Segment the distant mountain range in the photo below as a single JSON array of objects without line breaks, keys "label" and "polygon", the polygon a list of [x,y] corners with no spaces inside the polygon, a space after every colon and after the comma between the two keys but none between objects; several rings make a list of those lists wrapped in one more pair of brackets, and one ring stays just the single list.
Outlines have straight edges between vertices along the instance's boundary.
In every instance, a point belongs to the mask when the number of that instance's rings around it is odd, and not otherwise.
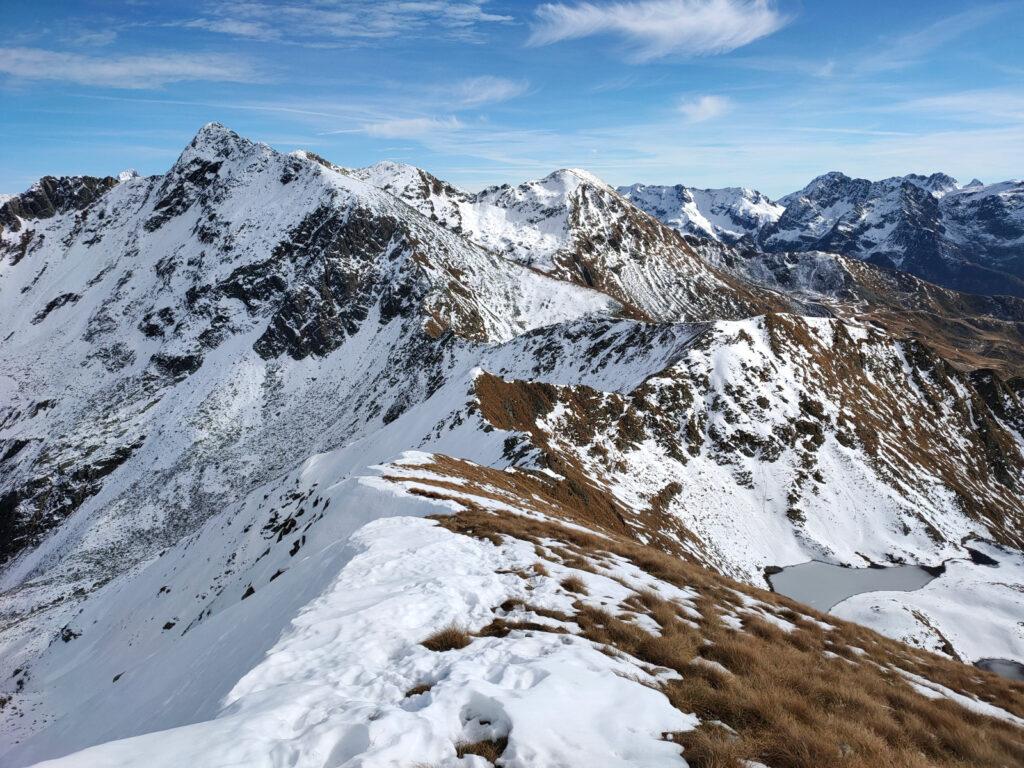
[{"label": "distant mountain range", "polygon": [[773,201],[756,191],[744,188],[696,189],[681,185],[659,186],[636,184],[617,190],[639,207],[680,232],[767,252],[828,251],[903,270],[938,284],[973,293],[1024,295],[1024,182],[1010,181],[987,185],[975,180],[963,187],[946,174],[911,175],[874,182],[834,172],[816,178],[802,190]]}]

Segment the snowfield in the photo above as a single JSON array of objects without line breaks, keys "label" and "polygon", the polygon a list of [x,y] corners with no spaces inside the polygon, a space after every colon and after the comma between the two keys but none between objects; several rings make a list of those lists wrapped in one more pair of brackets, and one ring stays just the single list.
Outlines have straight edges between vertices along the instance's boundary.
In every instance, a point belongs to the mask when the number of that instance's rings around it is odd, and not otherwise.
[{"label": "snowfield", "polygon": [[999,565],[981,565],[964,558],[947,561],[945,572],[921,589],[906,593],[873,592],[852,597],[835,606],[832,613],[845,619],[874,627],[885,634],[937,652],[947,652],[951,649],[963,660],[970,662],[986,658],[997,658],[1021,661],[1024,657],[1024,627],[1021,622],[1021,586],[1024,582],[1024,557],[1019,553],[980,542],[972,542],[971,547],[997,561]]},{"label": "snowfield", "polygon": [[[43,766],[134,766],[142,753],[153,766],[203,765],[208,766],[399,766],[415,761],[440,766],[484,765],[479,758],[457,759],[454,744],[508,738],[502,764],[513,766],[592,764],[619,766],[680,766],[679,748],[661,738],[663,733],[690,729],[697,722],[672,708],[664,696],[643,684],[647,674],[638,665],[607,656],[586,640],[547,634],[476,639],[464,653],[435,653],[418,643],[447,624],[481,627],[493,604],[526,594],[521,580],[509,571],[530,566],[536,558],[527,544],[497,547],[448,532],[418,518],[396,517],[370,523],[356,531],[346,546],[351,557],[320,595],[299,609],[279,641],[232,687],[212,719],[97,746]],[[549,578],[529,598],[558,607],[566,602]],[[430,689],[407,697],[406,692],[425,683]],[[255,595],[248,613],[263,613]],[[271,605],[276,598],[269,589],[261,600]],[[132,686],[130,671],[119,685]]]}]

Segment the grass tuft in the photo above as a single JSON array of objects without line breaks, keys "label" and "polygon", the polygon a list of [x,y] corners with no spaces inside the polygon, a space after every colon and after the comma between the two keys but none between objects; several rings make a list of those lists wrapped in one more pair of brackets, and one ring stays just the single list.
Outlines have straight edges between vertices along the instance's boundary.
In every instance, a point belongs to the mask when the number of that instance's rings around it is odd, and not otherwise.
[{"label": "grass tuft", "polygon": [[485,740],[476,742],[460,742],[455,745],[457,757],[460,759],[470,754],[480,756],[484,758],[493,764],[499,759],[504,752],[508,743],[508,739],[503,737],[493,741],[489,740]]},{"label": "grass tuft", "polygon": [[583,595],[587,595],[588,591],[584,582],[579,576],[569,576],[561,581],[561,586],[567,591]]},{"label": "grass tuft", "polygon": [[461,649],[469,645],[471,641],[470,635],[461,627],[455,624],[451,624],[434,633],[420,643],[429,650],[439,652]]}]

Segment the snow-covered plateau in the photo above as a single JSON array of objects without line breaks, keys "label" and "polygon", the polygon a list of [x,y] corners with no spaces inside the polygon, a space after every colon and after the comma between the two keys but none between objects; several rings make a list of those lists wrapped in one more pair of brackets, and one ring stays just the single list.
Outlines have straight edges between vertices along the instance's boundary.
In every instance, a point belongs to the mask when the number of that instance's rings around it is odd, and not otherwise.
[{"label": "snow-covered plateau", "polygon": [[[1009,765],[1024,760],[1024,687],[969,665],[982,658],[1024,659],[1024,367],[1018,342],[1024,301],[962,294],[816,246],[762,254],[763,232],[784,222],[793,204],[750,192],[615,190],[585,171],[563,169],[537,181],[467,193],[418,169],[389,162],[353,170],[304,152],[284,154],[209,123],[164,176],[48,177],[0,208],[0,766],[486,767],[609,766]],[[767,591],[766,571],[815,559],[846,566],[945,565],[941,575],[917,591],[857,594],[824,614]],[[913,182],[938,201],[982,193],[934,178]]]}]

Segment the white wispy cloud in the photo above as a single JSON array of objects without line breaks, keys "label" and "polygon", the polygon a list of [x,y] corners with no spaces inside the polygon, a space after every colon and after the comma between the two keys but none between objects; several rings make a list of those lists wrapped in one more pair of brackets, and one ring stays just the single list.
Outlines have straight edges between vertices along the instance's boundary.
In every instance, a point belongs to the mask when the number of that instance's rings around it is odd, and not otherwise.
[{"label": "white wispy cloud", "polygon": [[732,109],[732,101],[726,97],[715,95],[704,95],[694,99],[685,99],[678,105],[678,111],[691,123],[705,122],[725,115]]},{"label": "white wispy cloud", "polygon": [[351,41],[414,36],[421,34],[471,40],[478,39],[480,25],[513,21],[511,16],[488,12],[485,7],[487,0],[321,0],[317,3],[225,2],[213,8],[212,18],[197,19],[187,23],[194,27],[242,38],[280,41],[302,45],[323,46],[339,41]]},{"label": "white wispy cloud", "polygon": [[198,29],[238,37],[266,41],[280,39],[280,30],[264,22],[233,18],[199,18],[178,22],[171,22],[166,26],[175,26],[188,29]]},{"label": "white wispy cloud", "polygon": [[983,123],[1017,125],[1024,123],[1024,91],[1005,89],[977,89],[916,97],[881,108],[879,111],[902,112],[926,115],[946,120],[954,120],[965,123]]},{"label": "white wispy cloud", "polygon": [[159,87],[174,82],[193,81],[258,82],[260,78],[254,66],[246,59],[224,54],[173,53],[124,56],[92,56],[34,48],[0,48],[0,73],[16,78],[30,80],[55,80],[85,85],[132,89]]},{"label": "white wispy cloud", "polygon": [[673,54],[688,55],[705,55],[723,53],[739,48],[776,31],[787,23],[787,18],[778,11],[771,0],[638,0],[633,2],[617,2],[606,4],[584,2],[571,5],[563,3],[548,3],[536,8],[536,21],[529,42],[533,45],[542,45],[603,34],[612,34],[624,37],[632,49],[632,59],[646,61]]},{"label": "white wispy cloud", "polygon": [[[827,59],[775,54],[768,56],[735,56],[728,61],[732,65],[753,70],[828,79],[866,81],[870,79],[877,80],[916,65],[928,64],[958,51],[962,39],[977,30],[994,23],[1008,14],[1014,7],[1012,3],[975,4],[969,9],[933,20],[917,28],[898,32],[887,32],[868,44],[837,53]],[[1001,63],[993,63],[993,67],[1009,74],[1021,74]]]},{"label": "white wispy cloud", "polygon": [[463,126],[458,119],[454,117],[442,118],[424,117],[390,119],[367,124],[361,128],[361,132],[376,138],[399,138],[430,139],[459,129]]},{"label": "white wispy cloud", "polygon": [[860,71],[872,73],[901,69],[918,62],[934,51],[951,44],[968,33],[992,22],[1008,11],[1011,6],[1007,3],[979,4],[962,12],[944,17],[919,29],[883,40],[882,50],[860,57],[853,66]]},{"label": "white wispy cloud", "polygon": [[82,46],[94,46],[98,47],[108,45],[116,41],[118,34],[117,30],[113,29],[100,29],[98,30],[81,30],[71,36],[68,40],[71,44]]},{"label": "white wispy cloud", "polygon": [[450,90],[458,107],[468,108],[507,101],[522,95],[529,89],[529,83],[525,81],[493,76],[479,76],[465,79],[455,84]]}]

